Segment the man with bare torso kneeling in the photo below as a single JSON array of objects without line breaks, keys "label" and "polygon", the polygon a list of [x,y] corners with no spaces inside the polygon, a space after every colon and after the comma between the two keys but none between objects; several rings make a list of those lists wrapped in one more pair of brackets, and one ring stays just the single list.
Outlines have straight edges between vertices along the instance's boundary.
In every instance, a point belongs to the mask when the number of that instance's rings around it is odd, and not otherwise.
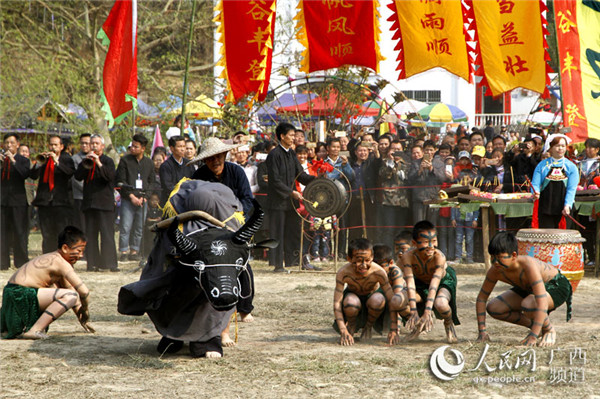
[{"label": "man with bare torso kneeling", "polygon": [[[482,342],[491,340],[486,330],[486,310],[493,318],[529,328],[529,334],[521,341],[521,345],[532,346],[538,345],[543,347],[555,345],[556,333],[549,319],[549,313],[566,302],[567,308],[567,322],[571,317],[572,286],[564,275],[554,266],[529,256],[518,255],[518,243],[516,238],[513,234],[506,232],[501,232],[494,236],[488,247],[492,262],[492,266],[488,271],[476,300],[476,308],[479,334],[477,341]],[[512,288],[486,303],[498,280],[510,284]],[[541,334],[541,341],[537,341]]]},{"label": "man with bare torso kneeling", "polygon": [[367,340],[371,338],[373,325],[376,325],[376,330],[382,330],[383,322],[377,327],[376,322],[380,321],[387,301],[391,319],[390,331],[388,335],[388,344],[395,344],[399,343],[398,336],[397,314],[406,304],[406,298],[402,293],[394,294],[386,272],[382,267],[373,262],[373,247],[370,241],[360,237],[350,242],[348,249],[348,263],[337,272],[334,296],[334,311],[335,321],[334,326],[341,335],[341,345],[348,346],[354,344],[353,334],[362,327],[361,339]]},{"label": "man with bare torso kneeling", "polygon": [[460,324],[456,313],[456,288],[457,284],[456,273],[452,267],[447,266],[445,255],[437,249],[437,232],[435,226],[427,220],[423,220],[416,223],[413,229],[413,249],[405,252],[401,259],[403,266],[411,315],[406,326],[412,332],[406,337],[409,341],[415,339],[423,332],[430,332],[433,326],[433,312],[439,318],[444,320],[447,342],[456,344],[457,338],[454,326]]},{"label": "man with bare torso kneeling", "polygon": [[48,339],[46,332],[49,325],[68,310],[73,309],[85,331],[94,332],[93,328],[88,324],[89,316],[88,304],[90,291],[75,272],[73,266],[83,256],[86,245],[86,237],[82,231],[72,226],[68,226],[58,235],[58,250],[35,258],[21,266],[11,277],[3,291],[2,309],[0,311],[0,329],[2,333],[2,338]]}]

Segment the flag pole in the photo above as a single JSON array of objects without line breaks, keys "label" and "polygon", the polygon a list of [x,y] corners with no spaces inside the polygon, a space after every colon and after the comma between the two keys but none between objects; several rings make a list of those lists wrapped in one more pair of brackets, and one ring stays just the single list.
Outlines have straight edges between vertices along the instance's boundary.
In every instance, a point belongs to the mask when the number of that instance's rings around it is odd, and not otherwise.
[{"label": "flag pole", "polygon": [[190,20],[190,24],[188,40],[188,45],[184,77],[182,101],[181,120],[181,124],[180,131],[182,137],[184,135],[185,123],[185,109],[187,93],[188,82],[189,64],[191,56],[191,51],[193,39],[193,31],[195,15],[196,4],[196,0],[192,0],[192,10]]}]

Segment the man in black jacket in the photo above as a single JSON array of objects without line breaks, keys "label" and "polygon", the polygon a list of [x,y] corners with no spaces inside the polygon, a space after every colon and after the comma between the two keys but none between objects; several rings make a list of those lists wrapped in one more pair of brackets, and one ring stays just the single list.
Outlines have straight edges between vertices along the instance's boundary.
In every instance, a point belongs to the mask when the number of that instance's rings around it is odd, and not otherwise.
[{"label": "man in black jacket", "polygon": [[[86,158],[94,162],[82,162],[78,167],[75,173],[75,179],[84,181],[82,209],[84,213],[87,240],[86,255],[88,271],[96,271],[103,270],[118,271],[116,249],[114,237],[114,223],[115,217],[114,190],[115,168],[114,161],[109,157],[103,154],[104,146],[104,140],[102,136],[94,133],[91,137],[91,149]],[[100,233],[101,247],[99,250],[98,235]]]},{"label": "man in black jacket", "polygon": [[185,147],[185,140],[183,136],[172,136],[168,141],[170,150],[172,154],[169,158],[166,159],[160,167],[159,173],[162,191],[161,198],[161,206],[164,206],[171,192],[179,181],[185,177],[190,178],[195,171],[192,165],[187,165],[190,160],[185,158],[184,159]]},{"label": "man in black jacket", "polygon": [[0,262],[0,270],[7,270],[10,266],[10,252],[12,248],[15,267],[18,268],[28,261],[28,241],[29,229],[28,206],[25,187],[25,179],[29,177],[30,165],[29,159],[16,153],[19,146],[18,136],[13,133],[9,133],[4,136],[3,145],[4,153],[0,155],[1,170],[0,174],[1,184],[1,230],[0,245],[1,249]]},{"label": "man in black jacket", "polygon": [[48,142],[49,151],[41,154],[46,158],[45,162],[37,163],[30,172],[30,178],[39,179],[36,196],[32,204],[37,206],[42,237],[42,252],[46,253],[54,251],[57,245],[58,235],[71,221],[73,205],[71,178],[75,170],[74,163],[70,155],[65,150],[61,138],[57,135],[50,135]]},{"label": "man in black jacket", "polygon": [[120,260],[138,260],[147,207],[146,202],[146,192],[155,183],[154,163],[144,154],[148,141],[142,134],[134,134],[129,154],[122,157],[116,171],[116,184],[121,187],[120,225],[119,242]]},{"label": "man in black jacket", "polygon": [[292,266],[299,257],[300,245],[300,219],[295,211],[291,200],[301,200],[302,196],[298,191],[294,190],[296,175],[301,184],[306,185],[316,177],[305,174],[292,148],[295,136],[295,127],[288,123],[280,123],[276,129],[276,136],[281,144],[271,151],[266,160],[268,175],[268,189],[267,206],[269,210],[269,226],[271,238],[277,239],[280,243],[278,247],[269,251],[269,263],[275,267],[274,272],[285,272],[283,265],[285,260],[285,266]]}]

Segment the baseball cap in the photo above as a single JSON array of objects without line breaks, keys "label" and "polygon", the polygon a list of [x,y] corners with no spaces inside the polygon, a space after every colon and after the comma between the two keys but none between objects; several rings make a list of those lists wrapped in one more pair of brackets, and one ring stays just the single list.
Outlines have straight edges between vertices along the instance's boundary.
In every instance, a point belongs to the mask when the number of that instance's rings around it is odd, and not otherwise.
[{"label": "baseball cap", "polygon": [[458,154],[458,159],[465,158],[471,159],[471,157],[468,151],[460,151]]},{"label": "baseball cap", "polygon": [[472,151],[471,155],[473,156],[477,156],[484,157],[486,152],[485,148],[482,146],[475,146]]}]

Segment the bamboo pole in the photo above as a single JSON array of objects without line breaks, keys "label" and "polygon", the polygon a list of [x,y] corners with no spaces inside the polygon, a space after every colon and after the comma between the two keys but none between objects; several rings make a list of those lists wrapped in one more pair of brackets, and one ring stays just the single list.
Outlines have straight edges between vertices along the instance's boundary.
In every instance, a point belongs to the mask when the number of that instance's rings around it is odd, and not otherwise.
[{"label": "bamboo pole", "polygon": [[488,251],[488,247],[490,239],[489,224],[489,215],[490,203],[482,203],[480,208],[481,212],[482,226],[483,246],[484,260],[486,271],[490,269],[491,265],[491,259]]},{"label": "bamboo pole", "polygon": [[364,199],[364,195],[362,186],[360,187],[359,187],[361,206],[361,216],[363,235],[362,233],[362,238],[367,238],[366,221],[366,216]]},{"label": "bamboo pole", "polygon": [[192,10],[190,18],[190,23],[188,39],[188,44],[184,77],[182,101],[181,118],[180,135],[183,136],[185,127],[185,108],[187,95],[189,68],[193,38],[193,33],[195,16],[196,4],[196,0],[192,0]]}]

